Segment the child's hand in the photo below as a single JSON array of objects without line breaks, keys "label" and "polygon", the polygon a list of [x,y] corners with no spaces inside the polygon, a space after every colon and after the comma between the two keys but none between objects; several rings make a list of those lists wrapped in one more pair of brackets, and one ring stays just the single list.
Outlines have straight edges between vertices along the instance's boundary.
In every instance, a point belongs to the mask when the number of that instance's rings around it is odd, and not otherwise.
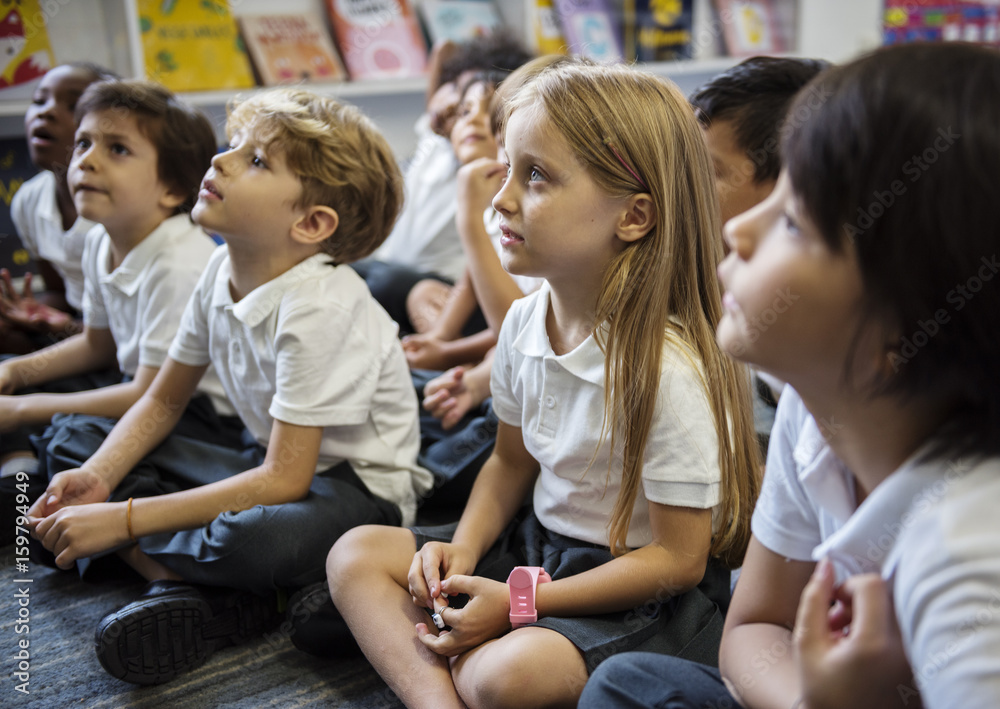
[{"label": "child's hand", "polygon": [[471,410],[479,406],[486,398],[482,392],[474,391],[475,387],[469,385],[470,381],[464,376],[467,368],[460,366],[450,369],[427,383],[424,388],[423,407],[432,415],[441,420],[442,429],[448,430],[454,426]]},{"label": "child's hand", "polygon": [[497,637],[510,629],[509,610],[509,592],[506,584],[477,576],[452,575],[442,583],[442,590],[449,595],[464,594],[469,596],[469,602],[461,609],[448,608],[442,612],[442,619],[451,628],[434,636],[423,622],[417,625],[418,637],[423,644],[439,655],[453,657],[476,647],[487,641]]},{"label": "child's hand", "polygon": [[491,204],[493,199],[502,187],[507,171],[506,165],[494,159],[486,158],[478,158],[460,168],[458,172],[457,195],[459,210],[466,210],[466,214],[472,214],[481,215]]},{"label": "child's hand", "polygon": [[29,509],[28,515],[37,519],[46,518],[64,507],[104,502],[110,495],[110,490],[104,478],[93,472],[83,469],[72,469],[54,475],[45,492]]},{"label": "child's hand", "polygon": [[406,335],[401,342],[408,365],[412,369],[442,370],[454,363],[450,361],[446,343],[430,333]]},{"label": "child's hand", "polygon": [[822,560],[804,590],[799,605],[794,635],[805,706],[815,709],[849,706],[856,709],[903,706],[898,689],[900,685],[915,688],[912,672],[905,655],[889,589],[877,573],[851,577],[840,587],[835,589],[833,569],[828,560]]},{"label": "child's hand", "polygon": [[441,577],[447,578],[455,574],[469,573],[475,568],[476,558],[472,551],[463,546],[450,543],[428,542],[415,554],[408,573],[409,590],[415,605],[435,610],[435,599],[440,606],[444,601],[440,600],[442,583]]},{"label": "child's hand", "polygon": [[22,292],[18,293],[13,285],[10,273],[7,269],[0,269],[0,313],[6,320],[22,329],[37,332],[57,332],[65,330],[70,326],[72,319],[69,314],[41,303],[34,296],[31,285],[33,275],[29,272],[25,274]]},{"label": "child's hand", "polygon": [[130,541],[127,524],[125,503],[111,503],[99,503],[66,507],[41,520],[28,520],[33,526],[33,536],[40,540],[44,547],[54,554],[57,567],[69,570],[77,559],[83,558],[124,545]]}]

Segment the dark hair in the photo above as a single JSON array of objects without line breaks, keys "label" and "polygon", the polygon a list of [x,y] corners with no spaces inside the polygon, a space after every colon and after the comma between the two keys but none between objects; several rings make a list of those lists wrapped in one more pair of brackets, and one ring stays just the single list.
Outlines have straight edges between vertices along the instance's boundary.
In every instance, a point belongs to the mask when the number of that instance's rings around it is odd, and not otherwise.
[{"label": "dark hair", "polygon": [[185,200],[178,208],[178,212],[189,212],[196,201],[199,186],[217,149],[216,139],[211,123],[200,111],[182,102],[163,86],[149,81],[132,80],[94,82],[86,89],[77,104],[75,116],[78,125],[86,114],[101,111],[121,112],[134,116],[141,131],[156,146],[158,179],[176,193],[186,196]]},{"label": "dark hair", "polygon": [[103,66],[93,62],[83,61],[72,61],[61,65],[89,72],[93,77],[95,81],[110,81],[121,80],[121,76],[115,72]]},{"label": "dark hair", "polygon": [[777,179],[781,166],[779,133],[789,107],[797,92],[830,64],[824,60],[759,56],[750,58],[714,77],[691,94],[689,101],[695,108],[700,122],[706,127],[717,121],[732,121],[735,140],[755,165],[754,182]]},{"label": "dark hair", "polygon": [[819,110],[809,109],[806,91],[797,98],[791,112],[804,120],[786,136],[783,147],[791,184],[804,209],[831,249],[841,252],[853,248],[861,273],[866,316],[886,327],[892,339],[886,355],[891,366],[872,383],[872,392],[928,402],[947,409],[947,421],[938,433],[931,455],[1000,454],[1000,380],[996,372],[1000,357],[1000,279],[997,259],[1000,207],[997,190],[1000,163],[1000,52],[967,44],[950,42],[887,47],[822,74],[809,86],[825,99]]},{"label": "dark hair", "polygon": [[534,57],[508,29],[497,29],[488,35],[461,43],[455,53],[442,64],[439,80],[440,85],[456,80],[463,72],[479,70],[493,71],[504,77]]}]

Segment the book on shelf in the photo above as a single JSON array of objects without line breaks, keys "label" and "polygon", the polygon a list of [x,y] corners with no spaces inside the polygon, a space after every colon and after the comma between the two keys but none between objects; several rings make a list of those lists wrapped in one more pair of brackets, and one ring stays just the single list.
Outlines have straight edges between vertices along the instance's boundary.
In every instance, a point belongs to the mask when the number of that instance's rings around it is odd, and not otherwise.
[{"label": "book on shelf", "polygon": [[55,60],[45,24],[45,14],[41,11],[39,0],[21,0],[16,3],[4,2],[0,14],[0,89],[29,82],[41,77],[55,64]]},{"label": "book on shelf", "polygon": [[570,52],[584,56],[599,62],[615,62],[623,60],[619,28],[615,11],[607,0],[553,0],[555,9],[567,41]]},{"label": "book on shelf", "polygon": [[552,0],[529,0],[530,22],[530,33],[535,51],[540,55],[553,54],[566,54],[568,47],[557,13]]},{"label": "book on shelf", "polygon": [[770,0],[714,0],[722,26],[724,40],[728,54],[735,57],[747,57],[762,54],[771,54],[783,52],[786,48],[779,32],[776,12]]},{"label": "book on shelf", "polygon": [[275,15],[251,15],[239,17],[239,22],[243,39],[261,84],[265,86],[303,82],[327,82],[342,81],[347,78],[347,74],[325,26],[325,18],[316,13],[306,13]]},{"label": "book on shelf", "polygon": [[659,0],[624,0],[624,33],[625,58],[645,62],[669,61],[692,58],[693,19],[693,0],[673,0],[666,2]]},{"label": "book on shelf", "polygon": [[138,0],[138,10],[145,65],[146,76],[175,92],[249,88],[255,85],[250,62],[228,3],[224,0]]},{"label": "book on shelf", "polygon": [[883,28],[883,40],[885,44],[894,44],[919,41],[966,41],[996,46],[1000,37],[1000,7],[996,2],[978,1],[942,0],[931,5],[913,0],[887,0],[884,11]]},{"label": "book on shelf", "polygon": [[351,80],[417,77],[425,73],[427,61],[427,48],[413,6],[409,0],[325,0],[337,44]]},{"label": "book on shelf", "polygon": [[458,42],[468,41],[491,33],[493,29],[502,23],[494,3],[490,0],[422,0],[418,6],[429,39],[432,44],[447,40]]}]

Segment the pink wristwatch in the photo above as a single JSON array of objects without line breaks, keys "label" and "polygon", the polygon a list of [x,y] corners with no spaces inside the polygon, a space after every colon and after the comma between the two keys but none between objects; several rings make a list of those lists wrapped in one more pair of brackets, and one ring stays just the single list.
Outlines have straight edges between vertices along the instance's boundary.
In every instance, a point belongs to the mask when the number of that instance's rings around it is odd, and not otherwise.
[{"label": "pink wristwatch", "polygon": [[551,581],[551,576],[541,567],[517,566],[512,570],[507,580],[510,596],[510,621],[513,628],[518,628],[536,622],[538,618],[535,602],[535,594],[537,584]]}]

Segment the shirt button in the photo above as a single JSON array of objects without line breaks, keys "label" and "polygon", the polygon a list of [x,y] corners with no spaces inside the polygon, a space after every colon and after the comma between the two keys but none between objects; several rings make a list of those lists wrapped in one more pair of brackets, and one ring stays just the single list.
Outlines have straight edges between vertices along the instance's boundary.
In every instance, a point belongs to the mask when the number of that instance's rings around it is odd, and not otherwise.
[{"label": "shirt button", "polygon": [[545,406],[550,409],[554,408],[556,404],[555,396],[549,395],[545,399]]}]

